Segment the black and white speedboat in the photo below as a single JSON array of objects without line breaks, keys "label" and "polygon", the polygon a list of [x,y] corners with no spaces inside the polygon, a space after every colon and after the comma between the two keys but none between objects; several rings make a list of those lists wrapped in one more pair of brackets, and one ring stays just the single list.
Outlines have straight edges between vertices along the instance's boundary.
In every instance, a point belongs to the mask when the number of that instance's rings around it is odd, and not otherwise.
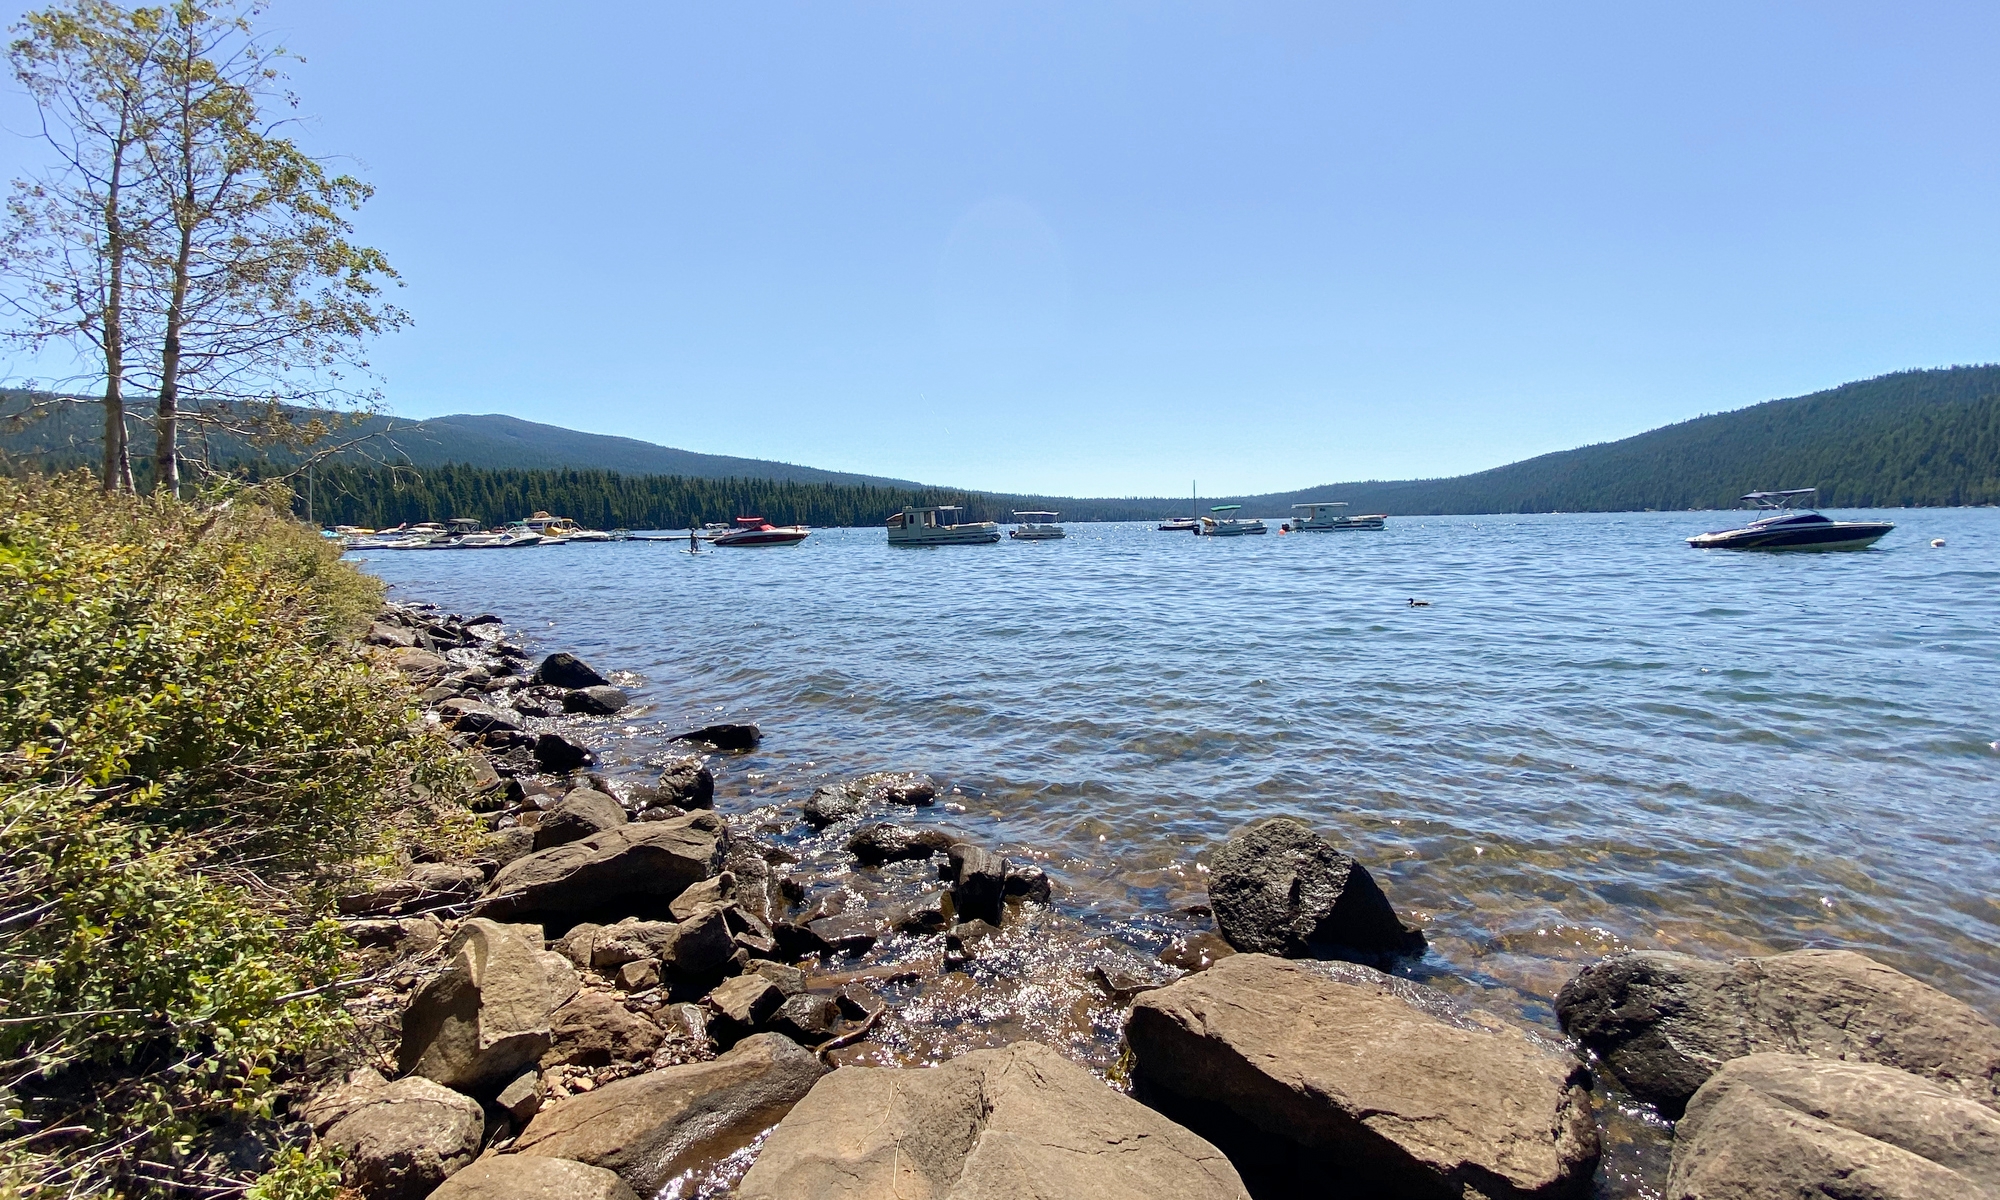
[{"label": "black and white speedboat", "polygon": [[1801,550],[1812,551],[1857,550],[1867,548],[1895,527],[1892,522],[1878,521],[1835,522],[1817,511],[1817,488],[1748,493],[1740,499],[1755,508],[1769,513],[1744,527],[1699,534],[1686,539],[1692,547],[1743,550]]}]

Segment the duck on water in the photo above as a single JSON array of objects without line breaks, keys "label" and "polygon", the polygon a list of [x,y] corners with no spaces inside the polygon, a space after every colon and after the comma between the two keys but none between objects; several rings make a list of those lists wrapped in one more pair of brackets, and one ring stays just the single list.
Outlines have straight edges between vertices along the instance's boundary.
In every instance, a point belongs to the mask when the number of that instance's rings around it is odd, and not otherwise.
[{"label": "duck on water", "polygon": [[1767,514],[1741,528],[1706,532],[1685,539],[1692,547],[1743,550],[1799,550],[1818,551],[1866,549],[1895,527],[1892,522],[1880,521],[1836,522],[1817,511],[1817,488],[1751,492],[1740,500]]}]

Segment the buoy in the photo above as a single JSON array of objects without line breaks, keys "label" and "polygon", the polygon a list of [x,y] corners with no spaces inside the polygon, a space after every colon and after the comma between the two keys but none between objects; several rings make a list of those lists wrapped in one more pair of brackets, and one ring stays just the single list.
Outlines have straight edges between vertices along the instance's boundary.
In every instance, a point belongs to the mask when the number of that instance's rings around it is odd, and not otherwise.
[{"label": "buoy", "polygon": [[1941,538],[1933,538],[1929,544],[1934,548],[1943,548],[1946,544],[1945,539]]}]

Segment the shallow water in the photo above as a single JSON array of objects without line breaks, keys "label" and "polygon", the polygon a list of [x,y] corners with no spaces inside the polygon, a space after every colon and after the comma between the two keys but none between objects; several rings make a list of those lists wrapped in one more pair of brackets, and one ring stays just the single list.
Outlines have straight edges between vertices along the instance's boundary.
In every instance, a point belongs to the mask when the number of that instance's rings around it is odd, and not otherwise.
[{"label": "shallow water", "polygon": [[[378,552],[368,563],[402,598],[503,615],[537,651],[571,649],[603,668],[636,672],[635,708],[596,733],[611,773],[638,778],[666,735],[718,719],[754,720],[766,733],[759,752],[718,762],[719,804],[832,869],[840,853],[783,811],[824,781],[874,769],[926,770],[954,790],[914,819],[948,825],[1050,868],[1063,939],[1017,927],[997,965],[950,982],[881,986],[905,1011],[869,1054],[917,1060],[1024,1033],[1055,1040],[1102,1068],[1116,1055],[1116,1012],[1081,981],[1076,939],[1095,936],[1085,955],[1147,954],[1200,927],[1206,858],[1234,826],[1266,813],[1298,814],[1369,864],[1396,906],[1425,929],[1433,948],[1413,974],[1479,1005],[1552,1026],[1549,998],[1579,963],[1620,946],[1670,947],[1717,955],[1823,945],[1860,949],[2000,1015],[1994,817],[2000,785],[2000,510],[1894,510],[1898,527],[1874,551],[1816,556],[1692,552],[1681,537],[1738,521],[1713,513],[1396,518],[1385,531],[1206,540],[1132,524],[1073,525],[1067,541],[892,551],[879,529],[818,531],[800,548],[688,553],[669,544],[578,545],[499,553]],[[914,868],[887,870],[858,901],[924,888]],[[924,948],[890,943],[857,967],[904,961]],[[1649,1186],[1607,1181],[1610,1194],[1645,1194]],[[1641,1131],[1633,1170],[1651,1176]]]}]

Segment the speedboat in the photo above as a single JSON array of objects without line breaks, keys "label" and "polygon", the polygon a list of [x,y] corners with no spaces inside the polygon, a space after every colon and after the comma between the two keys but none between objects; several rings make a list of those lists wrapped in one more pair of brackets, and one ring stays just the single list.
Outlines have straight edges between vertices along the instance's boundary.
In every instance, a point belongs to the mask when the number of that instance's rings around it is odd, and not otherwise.
[{"label": "speedboat", "polygon": [[809,532],[804,526],[776,527],[761,517],[737,517],[735,529],[712,536],[711,544],[718,547],[743,546],[776,546],[795,545],[805,540]]},{"label": "speedboat", "polygon": [[1263,521],[1254,518],[1246,519],[1238,518],[1234,515],[1242,506],[1231,504],[1212,506],[1210,516],[1200,518],[1201,528],[1196,532],[1202,536],[1224,536],[1261,535],[1269,532]]},{"label": "speedboat", "polygon": [[1281,531],[1302,532],[1360,530],[1381,530],[1385,528],[1386,514],[1376,514],[1348,516],[1338,511],[1349,506],[1344,502],[1318,502],[1292,505],[1294,513],[1304,510],[1304,514],[1281,526]]},{"label": "speedboat", "polygon": [[1855,550],[1867,548],[1895,527],[1892,522],[1880,521],[1837,522],[1817,512],[1817,488],[1754,492],[1740,498],[1752,508],[1769,513],[1742,528],[1701,533],[1685,539],[1692,547],[1743,550],[1805,550],[1810,551]]},{"label": "speedboat", "polygon": [[1198,532],[1200,528],[1199,518],[1191,516],[1186,518],[1175,518],[1160,523],[1157,527],[1159,531],[1182,532]]},{"label": "speedboat", "polygon": [[536,511],[530,518],[518,523],[526,527],[528,531],[540,536],[545,544],[562,544],[570,542],[582,542],[591,543],[624,540],[611,533],[583,528],[569,518],[553,516],[545,511]]},{"label": "speedboat", "polygon": [[918,546],[998,543],[1001,535],[996,521],[962,522],[958,519],[964,510],[959,506],[905,506],[901,512],[888,518],[886,522],[888,544],[896,546]]},{"label": "speedboat", "polygon": [[1008,535],[1015,540],[1053,540],[1066,538],[1065,530],[1055,522],[1060,513],[1050,511],[1016,511],[1012,513],[1018,524]]}]

